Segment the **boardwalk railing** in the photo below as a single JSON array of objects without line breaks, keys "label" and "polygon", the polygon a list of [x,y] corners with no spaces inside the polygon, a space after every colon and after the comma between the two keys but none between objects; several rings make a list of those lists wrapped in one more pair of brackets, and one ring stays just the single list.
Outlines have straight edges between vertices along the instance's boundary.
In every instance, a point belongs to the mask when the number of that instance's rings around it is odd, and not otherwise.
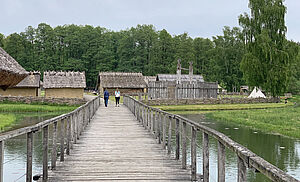
[{"label": "boardwalk railing", "polygon": [[[46,120],[35,125],[11,131],[0,135],[0,182],[3,182],[3,175],[4,145],[5,140],[18,136],[26,134],[27,136],[27,156],[26,179],[27,182],[32,182],[33,140],[34,133],[43,130],[42,150],[43,148],[43,181],[47,181],[48,175],[48,148],[49,132],[49,128],[52,124],[52,135],[51,164],[51,168],[52,170],[56,168],[56,164],[58,151],[57,141],[58,143],[58,129],[60,134],[60,161],[64,161],[65,151],[67,156],[70,154],[70,150],[73,146],[72,144],[77,142],[79,138],[81,133],[88,124],[93,116],[100,105],[100,97],[95,97],[94,99],[79,107],[73,111],[69,113],[58,116],[48,120]],[[58,128],[58,123],[61,126]]]},{"label": "boardwalk railing", "polygon": [[[245,182],[246,180],[247,169],[252,169],[263,174],[270,179],[274,181],[287,182],[299,182],[298,180],[292,177],[255,154],[248,149],[234,141],[225,135],[217,131],[181,116],[172,114],[149,106],[129,96],[124,96],[124,103],[131,111],[134,114],[138,121],[142,123],[144,127],[154,134],[154,138],[158,139],[158,143],[161,143],[163,148],[167,150],[170,155],[172,151],[172,123],[175,124],[175,160],[181,160],[183,170],[187,168],[187,140],[190,140],[191,152],[191,177],[192,181],[197,181],[197,136],[200,131],[202,134],[203,168],[202,176],[204,182],[209,182],[209,135],[218,141],[218,182],[225,182],[225,149],[226,147],[237,154],[237,159],[238,177],[237,175],[238,182]],[[191,132],[190,136],[187,135],[187,127],[191,127]]]}]

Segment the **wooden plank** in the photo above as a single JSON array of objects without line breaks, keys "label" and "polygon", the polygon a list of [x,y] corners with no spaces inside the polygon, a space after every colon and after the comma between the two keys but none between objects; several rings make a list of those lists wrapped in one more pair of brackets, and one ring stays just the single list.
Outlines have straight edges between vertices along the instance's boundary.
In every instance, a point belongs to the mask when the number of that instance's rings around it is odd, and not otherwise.
[{"label": "wooden plank", "polygon": [[187,146],[186,139],[187,135],[186,137],[187,131],[185,130],[187,130],[186,126],[186,122],[182,122],[182,140],[181,138],[182,144],[182,168],[185,169],[186,169],[187,161]]},{"label": "wooden plank", "polygon": [[48,126],[45,126],[43,129],[43,182],[45,181],[46,182],[48,178]]},{"label": "wooden plank", "polygon": [[31,182],[32,180],[32,158],[33,152],[32,154],[33,150],[33,132],[29,132],[28,134],[27,132],[27,160],[26,164],[27,162],[26,173],[26,182]]},{"label": "wooden plank", "polygon": [[171,144],[172,138],[172,119],[170,115],[168,118],[169,123],[168,121],[168,145],[167,143],[168,154],[171,154],[172,148],[172,142]]},{"label": "wooden plank", "polygon": [[203,133],[203,181],[205,182],[209,182],[209,141],[208,134],[204,132]]},{"label": "wooden plank", "polygon": [[197,179],[197,150],[196,146],[197,142],[197,131],[195,127],[193,125],[191,128],[192,132],[191,130],[191,177],[192,181],[196,181]]},{"label": "wooden plank", "polygon": [[70,149],[71,135],[71,128],[70,117],[68,117],[67,119],[66,117],[67,127],[67,135],[66,150],[66,155],[70,155]]},{"label": "wooden plank", "polygon": [[58,163],[56,169],[49,172],[49,181],[100,181],[105,180],[126,181],[133,181],[137,180],[142,181],[190,181],[190,171],[181,169],[181,163],[175,160],[163,150],[161,146],[153,139],[152,134],[145,130],[141,123],[138,122],[128,109],[122,105],[119,107],[101,108],[97,111],[90,124],[82,134],[81,139],[74,146],[71,155],[67,157],[63,163]]},{"label": "wooden plank", "polygon": [[225,182],[225,156],[226,158],[225,153],[225,146],[220,142],[218,142],[218,182]]},{"label": "wooden plank", "polygon": [[176,144],[175,155],[175,159],[178,160],[179,160],[180,156],[180,135],[179,126],[180,122],[178,118],[176,118],[175,132],[176,136]]},{"label": "wooden plank", "polygon": [[247,169],[245,164],[243,160],[243,159],[238,156],[237,159],[238,157],[238,163],[237,161],[238,165],[238,182],[246,182],[247,180]]},{"label": "wooden plank", "polygon": [[164,114],[162,114],[162,146],[164,150],[166,147],[166,124],[167,118],[166,120],[167,116]]},{"label": "wooden plank", "polygon": [[61,162],[64,161],[64,142],[65,138],[64,140],[65,134],[65,121],[63,118],[60,123],[60,160]]},{"label": "wooden plank", "polygon": [[4,141],[0,141],[0,182],[3,182],[3,174],[4,176],[3,170],[4,156]]},{"label": "wooden plank", "polygon": [[56,167],[57,155],[57,123],[56,121],[53,125],[53,131],[52,129],[53,134],[52,143],[52,148],[51,163],[51,168],[53,171]]}]

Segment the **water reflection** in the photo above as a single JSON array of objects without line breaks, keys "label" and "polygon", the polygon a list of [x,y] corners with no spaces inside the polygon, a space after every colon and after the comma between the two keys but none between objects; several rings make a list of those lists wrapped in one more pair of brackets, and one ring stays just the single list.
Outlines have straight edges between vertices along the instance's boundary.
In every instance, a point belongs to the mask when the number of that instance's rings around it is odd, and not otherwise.
[{"label": "water reflection", "polygon": [[[3,179],[5,182],[22,181],[26,180],[25,172],[26,174],[26,135],[20,135],[22,136],[15,137],[11,139],[5,140],[4,151],[4,175]],[[34,137],[33,141],[34,146],[33,147],[33,175],[41,173],[42,169],[42,132],[37,132],[33,135]],[[17,124],[13,126],[10,130],[20,128],[34,124],[56,116],[61,113],[54,113],[50,115],[49,114],[41,116],[28,116],[31,114],[26,114],[27,116],[22,115],[22,117],[18,116],[21,120],[16,122]],[[50,139],[48,144],[52,144],[51,140],[52,136],[49,136]],[[51,147],[51,145],[48,146]]]},{"label": "water reflection", "polygon": [[[217,121],[205,120],[203,124],[223,133],[228,136],[235,141],[243,145],[269,162],[278,167],[292,176],[300,180],[300,140],[293,139],[277,135],[268,134],[257,131],[249,128],[237,126],[230,124]],[[237,156],[232,152],[226,149],[226,181],[236,181],[237,171]],[[210,181],[217,181],[217,143],[215,139],[210,138]],[[257,181],[261,182],[266,181],[270,181],[260,173],[256,173],[252,170],[248,170],[247,179],[251,182]],[[198,172],[202,174],[202,151],[198,149]],[[185,117],[195,121],[202,122],[203,116],[199,115],[182,115]],[[200,135],[197,142],[200,147],[202,140]]]}]

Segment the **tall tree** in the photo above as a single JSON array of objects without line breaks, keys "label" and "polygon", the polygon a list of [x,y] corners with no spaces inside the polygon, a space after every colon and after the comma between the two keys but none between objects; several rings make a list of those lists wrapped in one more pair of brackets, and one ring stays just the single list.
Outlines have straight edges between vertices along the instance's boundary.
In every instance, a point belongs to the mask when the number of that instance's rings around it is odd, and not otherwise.
[{"label": "tall tree", "polygon": [[287,29],[285,25],[285,20],[286,8],[283,3],[283,0],[249,0],[249,6],[251,10],[251,15],[246,14],[239,16],[239,23],[242,28],[246,45],[246,53],[242,60],[241,67],[246,80],[250,86],[258,86],[263,88],[273,96],[278,96],[286,90],[288,83],[290,64],[291,61],[288,53],[285,48],[286,40],[285,36]]},{"label": "tall tree", "polygon": [[4,45],[4,39],[5,39],[4,35],[0,33],[0,47],[2,47],[3,49]]}]

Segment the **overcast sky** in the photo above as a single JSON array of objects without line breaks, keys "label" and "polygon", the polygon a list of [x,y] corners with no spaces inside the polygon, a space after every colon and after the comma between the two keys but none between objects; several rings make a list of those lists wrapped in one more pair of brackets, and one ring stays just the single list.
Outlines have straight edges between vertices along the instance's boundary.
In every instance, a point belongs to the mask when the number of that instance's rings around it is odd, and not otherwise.
[{"label": "overcast sky", "polygon": [[[113,30],[117,31],[132,27],[138,24],[153,24],[157,30],[165,29],[172,35],[177,35],[186,32],[193,37],[205,37],[210,38],[216,35],[221,35],[224,26],[238,26],[238,16],[245,12],[249,12],[248,5],[248,0],[0,0],[1,11],[0,22],[0,32],[7,36],[12,33],[24,31],[26,27],[30,25],[36,27],[41,22],[49,24],[53,27],[59,25],[69,24],[101,26]],[[299,11],[300,5],[300,0],[286,0],[285,4],[288,8],[288,13],[286,16],[286,22],[288,29],[287,38],[300,42],[300,15]]]}]

